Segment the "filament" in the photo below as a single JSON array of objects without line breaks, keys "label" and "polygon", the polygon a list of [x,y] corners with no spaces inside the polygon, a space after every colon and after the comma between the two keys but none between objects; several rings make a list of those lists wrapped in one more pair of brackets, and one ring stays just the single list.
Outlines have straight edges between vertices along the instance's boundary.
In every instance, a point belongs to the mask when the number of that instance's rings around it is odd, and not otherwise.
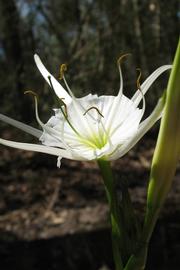
[{"label": "filament", "polygon": [[82,115],[86,115],[90,110],[95,109],[98,113],[100,116],[104,118],[103,114],[101,113],[97,107],[93,106],[91,107],[85,111],[86,112]]}]

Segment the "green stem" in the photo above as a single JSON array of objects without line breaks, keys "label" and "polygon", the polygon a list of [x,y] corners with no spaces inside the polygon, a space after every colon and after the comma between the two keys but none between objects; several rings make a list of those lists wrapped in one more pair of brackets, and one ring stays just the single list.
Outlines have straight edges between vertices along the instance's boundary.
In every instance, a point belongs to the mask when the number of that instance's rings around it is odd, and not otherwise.
[{"label": "green stem", "polygon": [[110,165],[110,164],[107,160],[103,160],[101,159],[97,161],[103,177],[106,193],[108,201],[110,208],[111,221],[112,229],[112,239],[113,253],[115,264],[116,270],[123,270],[123,266],[121,254],[121,249],[120,245],[124,242],[122,238],[123,238],[123,233],[122,235],[123,230],[119,215],[118,205],[116,193],[115,188],[115,184],[114,179]]},{"label": "green stem", "polygon": [[147,208],[144,226],[143,237],[146,241],[149,241],[151,236],[159,214],[160,210],[162,207],[172,184],[172,182],[176,169],[177,163],[179,159],[180,153],[180,140],[179,142],[180,134],[180,41],[179,41],[176,52],[174,61],[173,66],[169,80],[167,90],[167,95],[163,118],[162,119],[157,143],[153,158],[150,179],[148,190],[147,203]]}]

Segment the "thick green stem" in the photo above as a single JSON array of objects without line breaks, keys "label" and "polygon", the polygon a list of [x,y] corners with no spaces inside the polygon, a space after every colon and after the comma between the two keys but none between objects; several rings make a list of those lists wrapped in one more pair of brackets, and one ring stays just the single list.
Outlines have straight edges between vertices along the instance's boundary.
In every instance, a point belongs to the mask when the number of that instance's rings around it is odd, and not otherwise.
[{"label": "thick green stem", "polygon": [[118,205],[116,193],[115,188],[115,184],[114,179],[110,165],[108,161],[104,160],[98,160],[98,164],[101,171],[104,182],[107,197],[110,208],[111,221],[112,229],[112,237],[113,253],[115,264],[116,270],[123,270],[123,266],[121,254],[121,244],[124,242],[123,237],[123,230],[121,222],[119,215]]},{"label": "thick green stem", "polygon": [[179,42],[174,61],[173,66],[168,85],[167,91],[167,95],[164,113],[161,124],[160,130],[156,147],[153,159],[149,185],[148,189],[147,208],[145,221],[144,226],[143,238],[149,241],[155,225],[158,218],[159,212],[163,205],[167,195],[170,189],[180,155],[180,40]]}]

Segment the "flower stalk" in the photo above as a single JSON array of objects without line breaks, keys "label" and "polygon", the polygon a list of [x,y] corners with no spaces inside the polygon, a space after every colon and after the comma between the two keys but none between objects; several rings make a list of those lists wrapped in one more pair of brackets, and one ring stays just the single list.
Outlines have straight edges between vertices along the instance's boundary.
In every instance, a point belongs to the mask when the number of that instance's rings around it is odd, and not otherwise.
[{"label": "flower stalk", "polygon": [[123,270],[122,256],[121,251],[121,246],[124,241],[123,229],[120,217],[120,213],[118,207],[118,203],[117,199],[115,186],[115,182],[109,161],[108,161],[104,159],[99,159],[97,162],[101,171],[105,187],[106,194],[110,209],[110,213],[112,230],[112,241],[113,253],[116,270]]}]

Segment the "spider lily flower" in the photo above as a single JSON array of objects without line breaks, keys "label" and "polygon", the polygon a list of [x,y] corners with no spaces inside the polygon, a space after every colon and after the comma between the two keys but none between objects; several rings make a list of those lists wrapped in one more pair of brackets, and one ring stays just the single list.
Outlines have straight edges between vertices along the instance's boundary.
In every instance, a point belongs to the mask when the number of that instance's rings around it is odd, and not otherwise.
[{"label": "spider lily flower", "polygon": [[[149,117],[142,121],[145,109],[145,100],[144,96],[147,91],[155,80],[165,71],[171,68],[171,65],[166,65],[159,68],[152,73],[144,82],[131,99],[130,99],[123,94],[123,82],[121,68],[121,63],[122,57],[118,60],[118,65],[120,77],[120,87],[117,96],[99,96],[90,94],[81,98],[76,98],[69,87],[65,78],[64,73],[66,66],[64,65],[61,66],[61,75],[67,88],[67,92],[56,79],[50,74],[41,61],[38,55],[33,56],[37,67],[47,82],[54,91],[59,99],[60,108],[54,109],[54,115],[50,117],[49,121],[44,124],[40,119],[38,113],[38,104],[36,95],[34,93],[36,118],[42,129],[42,131],[0,114],[0,120],[19,128],[32,135],[38,138],[42,144],[30,144],[11,141],[0,138],[0,143],[4,145],[20,149],[28,150],[50,154],[58,157],[58,167],[62,158],[66,158],[74,160],[96,160],[100,159],[115,160],[121,157],[128,152],[162,115],[164,100],[161,98]],[[142,108],[138,107],[142,100]]]}]

